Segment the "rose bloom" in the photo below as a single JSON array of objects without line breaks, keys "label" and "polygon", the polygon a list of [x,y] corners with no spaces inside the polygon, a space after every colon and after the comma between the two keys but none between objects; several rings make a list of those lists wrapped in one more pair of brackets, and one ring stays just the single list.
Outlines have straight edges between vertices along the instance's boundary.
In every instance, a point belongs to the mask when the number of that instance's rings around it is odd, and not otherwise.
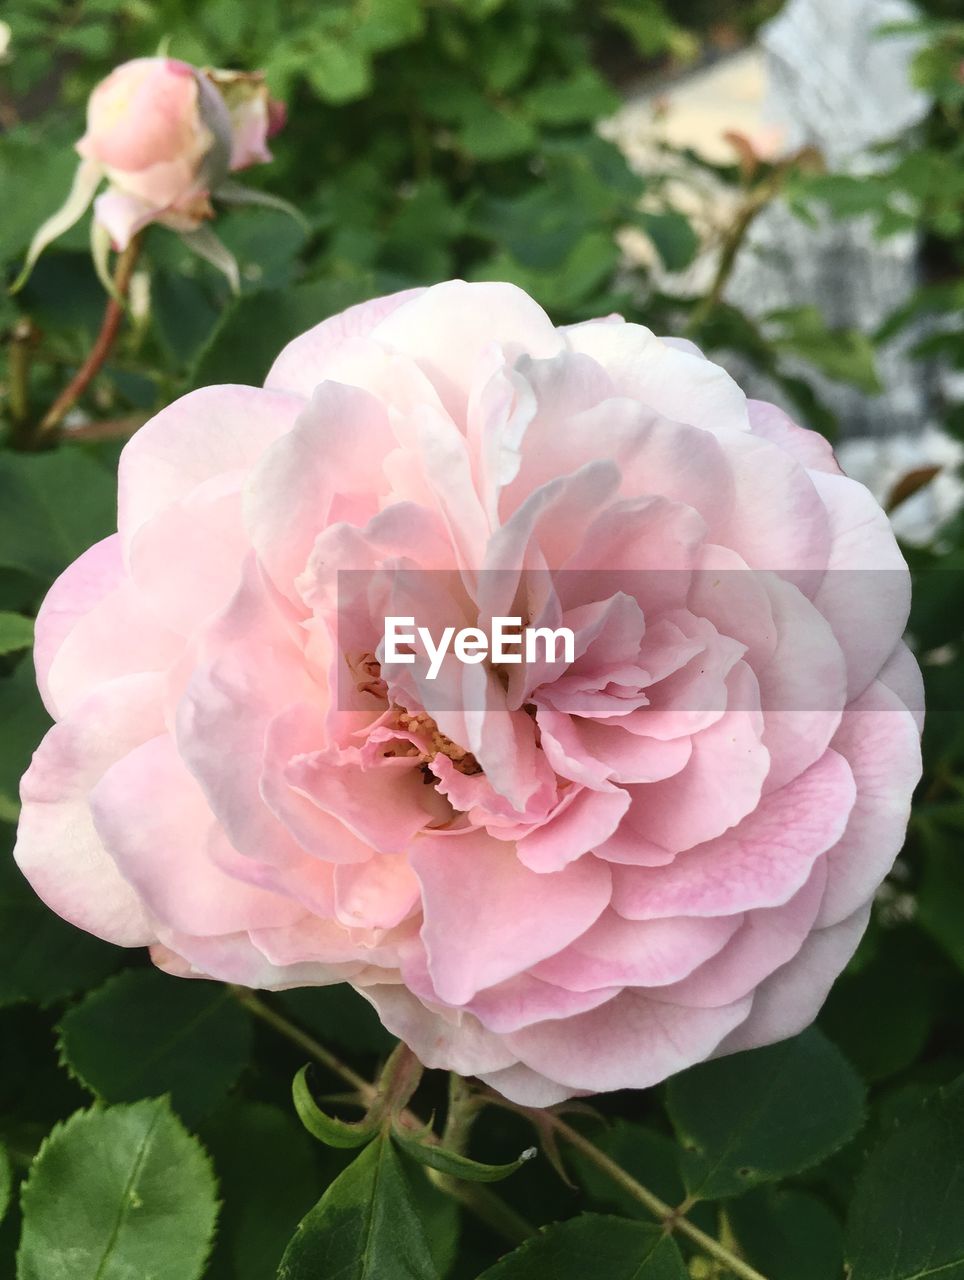
[{"label": "rose bloom", "polygon": [[[37,619],[36,664],[45,701],[56,720],[26,773],[16,859],[42,899],[72,923],[123,946],[149,945],[161,969],[268,989],[349,981],[427,1065],[479,1076],[512,1099],[543,1106],[577,1093],[649,1086],[699,1060],[789,1037],[809,1023],[864,932],[872,898],[900,848],[919,767],[919,670],[900,639],[908,608],[909,578],[884,514],[866,489],[840,472],[827,444],[770,405],[748,401],[727,374],[686,342],[662,339],[617,317],[557,329],[530,297],[511,285],[452,282],[355,306],[295,339],[278,357],[263,389],[226,385],[194,391],[157,415],[125,446],[119,473],[119,531],[84,554],[53,586]],[[437,629],[514,614],[574,630],[574,662],[495,668],[448,659],[431,688],[419,663],[389,669],[379,658],[385,607]]]},{"label": "rose bloom", "polygon": [[76,149],[83,159],[98,166],[111,185],[95,202],[96,217],[108,230],[118,248],[124,248],[135,233],[154,220],[181,231],[193,230],[213,215],[209,196],[230,172],[272,159],[265,140],[284,121],[280,104],[271,102],[261,75],[224,71],[205,73],[184,62],[166,57],[139,58],[121,65],[94,89],[88,104],[87,129]]}]

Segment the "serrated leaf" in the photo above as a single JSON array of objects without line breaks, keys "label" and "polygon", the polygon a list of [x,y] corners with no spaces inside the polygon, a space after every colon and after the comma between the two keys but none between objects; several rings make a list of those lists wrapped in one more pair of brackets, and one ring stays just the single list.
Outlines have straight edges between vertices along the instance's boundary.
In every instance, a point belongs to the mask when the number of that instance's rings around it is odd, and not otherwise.
[{"label": "serrated leaf", "polygon": [[206,1280],[263,1280],[274,1275],[289,1237],[317,1197],[323,1184],[314,1157],[317,1148],[292,1115],[264,1102],[246,1101],[228,1103],[203,1124],[200,1135],[213,1160],[222,1192],[223,1201],[215,1253]]},{"label": "serrated leaf", "polygon": [[174,978],[151,969],[124,971],[109,980],[68,1011],[59,1025],[59,1045],[62,1058],[76,1077],[99,1098],[112,1103],[131,1101],[147,1096],[170,1094],[175,1108],[188,1122],[205,1115],[237,1079],[251,1054],[250,1018],[222,984]]},{"label": "serrated leaf", "polygon": [[585,1280],[589,1277],[603,1277],[607,1280],[687,1280],[687,1271],[675,1243],[659,1227],[604,1215],[586,1214],[577,1218],[548,1227],[484,1272],[477,1280]]},{"label": "serrated leaf", "polygon": [[151,1100],[130,1105],[79,1112],[53,1130],[36,1157],[22,1191],[23,1229],[17,1259],[17,1280],[198,1280],[202,1273],[217,1218],[216,1185],[208,1158],[199,1142],[184,1129],[164,1100]]},{"label": "serrated leaf", "polygon": [[347,1122],[324,1112],[315,1101],[307,1082],[308,1067],[303,1067],[293,1080],[292,1091],[293,1101],[300,1120],[309,1133],[327,1146],[344,1149],[353,1149],[364,1145],[372,1140],[379,1130],[380,1117],[366,1118],[358,1122]]},{"label": "serrated leaf", "polygon": [[278,1280],[369,1280],[437,1280],[438,1274],[408,1183],[406,1171],[389,1138],[384,1133],[366,1147],[338,1177],[300,1224],[286,1250],[278,1272]]},{"label": "serrated leaf", "polygon": [[0,611],[0,656],[16,652],[32,646],[33,640],[33,620],[16,613]]},{"label": "serrated leaf", "polygon": [[537,1154],[536,1148],[526,1148],[515,1161],[502,1164],[492,1164],[482,1163],[440,1146],[426,1144],[396,1128],[393,1135],[396,1142],[408,1156],[420,1164],[463,1180],[477,1182],[491,1182],[500,1181],[514,1173]]},{"label": "serrated leaf", "polygon": [[874,1150],[861,1173],[849,1212],[846,1233],[846,1251],[851,1280],[919,1280],[940,1275],[940,1280],[960,1280],[964,1275],[964,1076],[956,1084],[933,1100],[916,1119],[899,1127]]},{"label": "serrated leaf", "polygon": [[836,1048],[813,1027],[797,1037],[778,1044],[700,1064],[669,1081],[666,1105],[681,1145],[681,1170],[689,1193],[703,1200],[737,1195],[755,1185],[808,1168],[838,1149],[854,1135],[863,1121],[864,1088],[853,1069]]},{"label": "serrated leaf", "polygon": [[770,1280],[839,1280],[843,1272],[843,1231],[840,1223],[828,1207],[813,1195],[795,1189],[765,1187],[750,1192],[727,1206],[728,1219],[741,1251],[741,1255]]}]

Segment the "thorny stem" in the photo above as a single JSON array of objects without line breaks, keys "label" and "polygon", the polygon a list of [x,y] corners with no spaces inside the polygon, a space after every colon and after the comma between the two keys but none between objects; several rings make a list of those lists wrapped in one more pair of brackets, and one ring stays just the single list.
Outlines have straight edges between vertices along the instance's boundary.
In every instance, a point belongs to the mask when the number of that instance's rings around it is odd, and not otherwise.
[{"label": "thorny stem", "polygon": [[265,1002],[252,990],[241,987],[230,987],[231,993],[248,1011],[301,1048],[314,1059],[354,1088],[366,1105],[371,1105],[377,1094],[377,1088],[312,1037]]},{"label": "thorny stem", "polygon": [[[641,1184],[589,1140],[552,1111],[539,1113],[539,1117],[651,1213],[668,1233],[676,1231],[688,1237],[703,1252],[727,1268],[738,1280],[767,1280],[723,1244],[699,1229],[685,1217],[689,1202],[674,1209]],[[378,1096],[379,1089],[247,988],[230,987],[231,994],[252,1013],[356,1089],[361,1100],[369,1106]],[[431,1180],[510,1241],[517,1244],[535,1234],[535,1228],[486,1187],[443,1176]],[[498,1105],[532,1120],[531,1111],[489,1092],[479,1094],[453,1073],[450,1077],[449,1109],[442,1144],[461,1153],[467,1143],[470,1128],[482,1105]],[[416,1131],[423,1127],[421,1119],[406,1109],[398,1117],[408,1127]]]},{"label": "thorny stem", "polygon": [[[608,1177],[642,1205],[661,1225],[666,1233],[678,1232],[687,1237],[705,1254],[717,1261],[739,1280],[767,1280],[764,1276],[740,1258],[729,1248],[697,1227],[684,1216],[690,1205],[688,1201],[674,1209],[641,1184],[590,1140],[552,1111],[539,1111],[538,1115],[540,1122],[550,1124],[557,1134],[580,1152]],[[486,1093],[484,1098],[487,1102],[515,1112],[532,1120],[534,1115],[526,1108],[510,1102],[494,1094]]]},{"label": "thorny stem", "polygon": [[[274,1009],[250,989],[233,986],[228,989],[234,998],[246,1009],[307,1053],[314,1059],[354,1088],[360,1101],[370,1107],[378,1096],[378,1087],[366,1080],[311,1036]],[[464,1183],[456,1179],[433,1178],[439,1188],[456,1200],[509,1242],[515,1245],[535,1234],[536,1229],[488,1188],[479,1184]],[[407,1108],[400,1113],[399,1120],[413,1131],[423,1130],[424,1122]],[[461,1110],[461,1095],[454,1114],[462,1113],[458,1125],[469,1123],[466,1112]],[[479,1110],[479,1100],[472,1098],[472,1112]],[[440,1141],[437,1137],[428,1137],[426,1141]],[[450,1109],[449,1121],[454,1117]]]},{"label": "thorny stem", "polygon": [[34,444],[39,444],[50,438],[99,372],[110,353],[118,336],[125,309],[124,303],[141,249],[141,236],[136,235],[118,257],[114,276],[115,296],[109,296],[99,333],[84,362],[41,420],[36,430]]}]

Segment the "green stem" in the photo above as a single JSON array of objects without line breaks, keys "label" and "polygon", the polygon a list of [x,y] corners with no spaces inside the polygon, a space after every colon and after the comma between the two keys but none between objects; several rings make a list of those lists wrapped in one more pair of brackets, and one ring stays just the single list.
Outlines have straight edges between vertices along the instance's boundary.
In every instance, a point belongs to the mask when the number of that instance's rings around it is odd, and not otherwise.
[{"label": "green stem", "polygon": [[689,1238],[701,1251],[722,1264],[735,1276],[743,1280],[767,1280],[762,1275],[720,1242],[698,1228],[683,1215],[684,1206],[674,1209],[637,1181],[587,1138],[558,1117],[550,1113],[549,1117],[558,1134],[567,1141],[658,1219],[668,1232],[677,1231]]},{"label": "green stem", "polygon": [[[232,985],[229,989],[234,998],[248,1011],[303,1050],[334,1074],[353,1086],[364,1105],[371,1106],[379,1095],[377,1088],[294,1023],[278,1012],[252,990]],[[537,1229],[486,1187],[440,1176],[432,1179],[440,1189],[457,1201],[514,1246],[535,1234]],[[414,1132],[424,1127],[423,1120],[405,1109],[398,1118]],[[401,1047],[397,1048],[399,1075],[407,1076],[411,1068],[407,1061],[411,1051]],[[473,1111],[477,1112],[481,1103],[473,1098]],[[468,1123],[463,1113],[458,1125]],[[427,1171],[431,1177],[434,1171]]]},{"label": "green stem", "polygon": [[377,1094],[377,1088],[307,1033],[274,1009],[252,990],[241,987],[231,987],[230,991],[236,1000],[250,1012],[303,1050],[333,1073],[355,1088],[366,1105],[371,1105]]},{"label": "green stem", "polygon": [[740,1280],[767,1280],[764,1276],[749,1265],[723,1244],[698,1228],[684,1216],[691,1204],[689,1200],[674,1209],[635,1179],[591,1141],[552,1111],[535,1111],[511,1102],[490,1090],[479,1095],[486,1103],[507,1109],[527,1118],[537,1128],[548,1125],[647,1210],[661,1225],[668,1234],[677,1231],[687,1237],[705,1254],[721,1264]]}]

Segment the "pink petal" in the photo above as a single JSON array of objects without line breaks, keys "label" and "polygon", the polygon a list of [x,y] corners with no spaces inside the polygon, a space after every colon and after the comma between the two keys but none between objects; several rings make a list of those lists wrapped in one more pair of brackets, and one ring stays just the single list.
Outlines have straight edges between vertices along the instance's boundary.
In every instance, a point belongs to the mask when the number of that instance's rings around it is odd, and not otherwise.
[{"label": "pink petal", "polygon": [[786,903],[777,907],[753,910],[746,913],[738,930],[717,955],[709,959],[680,981],[653,993],[655,998],[693,1007],[715,1007],[728,1004],[745,996],[777,969],[796,955],[808,936],[816,920],[827,879],[826,858],[817,861],[808,882]]},{"label": "pink petal", "polygon": [[781,790],[765,797],[737,828],[680,856],[667,866],[642,868],[613,866],[613,907],[627,919],[653,919],[676,915],[709,916],[727,915],[786,902],[809,878],[814,861],[839,840],[855,801],[856,787],[846,759],[829,749],[819,762]]},{"label": "pink petal", "polygon": [[420,901],[419,882],[405,858],[391,855],[374,855],[367,863],[338,865],[335,870],[336,913],[342,925],[354,928],[385,929],[394,928],[414,910]]},{"label": "pink petal", "polygon": [[629,787],[634,802],[625,822],[646,841],[678,852],[720,836],[755,810],[769,766],[769,755],[761,741],[763,719],[759,712],[752,710],[756,679],[742,662],[734,667],[728,678],[728,696],[738,709],[726,712],[720,719],[693,737],[691,758],[680,772],[662,781]]},{"label": "pink petal", "polygon": [[54,715],[55,709],[47,690],[47,676],[55,655],[77,622],[124,581],[124,572],[118,535],[114,534],[90,547],[59,576],[49,590],[38,613],[35,624],[34,658],[40,692],[49,711]]},{"label": "pink petal", "polygon": [[352,984],[375,1007],[385,1028],[404,1041],[427,1068],[453,1071],[463,1075],[477,1075],[512,1065],[517,1060],[503,1038],[488,1031],[472,1014],[429,1008],[402,985],[376,982],[364,985]]},{"label": "pink petal", "polygon": [[795,957],[763,982],[754,992],[750,1015],[720,1043],[714,1057],[765,1045],[796,1035],[813,1021],[833,984],[853,955],[866,928],[870,913],[869,904],[832,927],[813,931]]},{"label": "pink petal", "polygon": [[[96,830],[126,879],[134,887],[152,914],[172,930],[206,937],[255,927],[291,923],[304,913],[300,905],[227,876],[207,857],[206,838],[214,820],[200,789],[181,762],[169,734],[162,734],[134,749],[106,771],[89,796]],[[164,804],[157,804],[157,796],[164,796]]]},{"label": "pink petal", "polygon": [[608,909],[588,930],[565,949],[536,965],[532,971],[535,976],[571,990],[581,991],[616,985],[626,987],[664,987],[681,981],[725,947],[739,928],[743,919],[741,915],[699,918],[683,916],[632,922]]},{"label": "pink petal", "polygon": [[808,430],[796,425],[783,410],[771,403],[750,399],[747,403],[751,428],[754,434],[762,437],[778,445],[809,470],[816,470],[835,475],[840,474],[840,470],[828,441],[816,431]]},{"label": "pink petal", "polygon": [[168,406],[138,430],[124,448],[119,465],[119,527],[125,552],[141,525],[215,476],[247,471],[273,440],[290,430],[305,401],[295,397],[245,386],[216,386],[193,391]]},{"label": "pink petal", "polygon": [[518,837],[517,851],[520,862],[531,870],[542,873],[558,871],[604,843],[616,830],[630,803],[629,795],[619,787],[607,787],[598,790],[582,787],[572,789],[553,815],[546,822],[530,827],[528,833]]},{"label": "pink petal", "polygon": [[842,648],[847,666],[849,699],[858,696],[876,676],[894,650],[906,625],[910,601],[910,578],[889,521],[869,491],[845,476],[814,473],[814,480],[827,507],[832,536],[832,545],[826,574],[813,601],[830,624]]},{"label": "pink petal", "polygon": [[424,835],[411,847],[410,862],[421,883],[425,919],[422,931],[432,980],[440,998],[450,1004],[463,1004],[480,990],[510,978],[561,949],[587,929],[607,905],[611,882],[606,866],[589,856],[557,872],[538,875],[519,863],[512,845],[496,840],[482,832],[472,831],[451,837]]},{"label": "pink petal", "polygon": [[506,1034],[548,1019],[565,1019],[598,1007],[618,994],[619,986],[577,992],[561,988],[525,973],[476,994],[467,1008],[487,1029],[500,1034]]},{"label": "pink petal", "polygon": [[912,714],[890,689],[876,681],[845,713],[832,745],[849,763],[856,785],[856,799],[840,840],[829,850],[827,889],[817,927],[832,926],[858,910],[870,900],[891,867],[904,842],[912,795],[921,775],[919,732]]},{"label": "pink petal", "polygon": [[72,923],[121,946],[141,946],[153,942],[157,936],[138,895],[121,874],[95,831],[88,801],[89,791],[111,766],[144,741],[164,730],[161,712],[162,682],[154,675],[129,676],[97,688],[73,713],[48,731],[21,783],[22,808],[14,857],[37,893],[52,909]]},{"label": "pink petal", "polygon": [[[425,290],[411,289],[358,304],[323,321],[288,343],[275,361],[265,380],[266,388],[310,399],[319,383],[327,376],[328,362],[337,355],[340,347],[353,339],[366,337],[380,321],[397,308],[419,296]],[[353,382],[349,376],[337,380]]]},{"label": "pink petal", "polygon": [[529,1067],[575,1089],[597,1092],[626,1088],[647,1088],[707,1057],[747,1016],[751,1003],[750,998],[720,1008],[696,1010],[654,1001],[630,989],[595,1010],[564,1020],[540,1022],[504,1038],[507,1046]]},{"label": "pink petal", "polygon": [[553,356],[563,349],[564,341],[543,310],[524,291],[513,285],[500,283],[467,283],[456,280],[432,286],[393,310],[371,331],[377,341],[412,358],[431,380],[451,416],[458,424],[465,424],[468,399],[481,358],[492,343],[515,347],[535,357]]},{"label": "pink petal", "polygon": [[659,414],[676,422],[699,427],[711,432],[748,430],[747,402],[743,392],[723,369],[702,357],[668,344],[642,326],[623,322],[591,321],[567,327],[565,332],[572,350],[592,356],[612,378],[619,392],[652,406]]}]

